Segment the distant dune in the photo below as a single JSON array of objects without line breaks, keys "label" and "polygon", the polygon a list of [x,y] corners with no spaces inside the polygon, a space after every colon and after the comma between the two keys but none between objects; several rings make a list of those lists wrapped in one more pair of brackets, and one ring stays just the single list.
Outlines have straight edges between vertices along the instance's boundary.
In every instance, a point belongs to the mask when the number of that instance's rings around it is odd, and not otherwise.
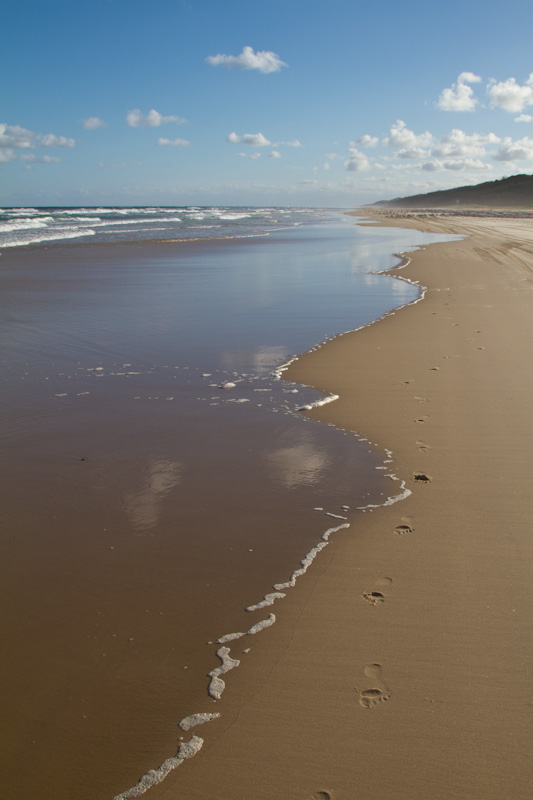
[{"label": "distant dune", "polygon": [[391,208],[440,208],[454,206],[524,207],[533,207],[533,175],[520,174],[499,180],[486,182],[481,184],[399,198],[388,201],[380,201],[374,204],[375,207]]}]

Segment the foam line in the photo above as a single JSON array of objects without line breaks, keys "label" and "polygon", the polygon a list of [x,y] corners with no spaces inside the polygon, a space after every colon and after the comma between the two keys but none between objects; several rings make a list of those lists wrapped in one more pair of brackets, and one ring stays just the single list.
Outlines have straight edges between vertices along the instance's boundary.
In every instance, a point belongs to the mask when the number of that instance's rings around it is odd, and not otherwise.
[{"label": "foam line", "polygon": [[214,700],[219,700],[225,688],[225,682],[220,676],[240,665],[240,661],[229,656],[230,648],[226,647],[222,647],[217,650],[217,655],[221,661],[221,665],[210,672],[208,674],[211,679],[208,689],[208,693]]},{"label": "foam line", "polygon": [[[254,625],[246,632],[232,633],[224,635],[217,640],[217,643],[221,644],[241,638],[247,635],[253,635],[261,630],[274,624],[276,620],[275,614],[270,613],[268,618],[259,622]],[[280,594],[277,596],[283,597],[286,595]],[[252,610],[249,608],[245,610]]]},{"label": "foam line", "polygon": [[320,551],[329,543],[329,536],[333,533],[345,528],[350,528],[350,523],[345,523],[334,528],[330,528],[322,534],[322,541],[315,545],[301,561],[301,567],[293,572],[288,582],[276,584],[273,587],[277,592],[285,589],[294,587],[296,580],[304,574]]},{"label": "foam line", "polygon": [[204,740],[194,735],[188,742],[180,744],[176,755],[167,759],[155,770],[150,770],[141,778],[137,784],[128,790],[115,796],[112,800],[128,800],[139,796],[145,793],[151,787],[158,784],[174,769],[180,765],[183,761],[196,755],[202,747]]},{"label": "foam line", "polygon": [[321,399],[313,402],[309,404],[304,405],[297,408],[298,411],[309,410],[313,409],[313,408],[322,406],[339,399],[339,395],[332,394]]},{"label": "foam line", "polygon": [[245,610],[248,612],[250,612],[264,608],[264,607],[272,605],[277,599],[281,599],[287,596],[283,593],[279,592],[270,593],[265,595],[263,600],[257,604],[249,606]]},{"label": "foam line", "polygon": [[184,731],[187,731],[196,726],[212,721],[221,716],[219,712],[213,713],[197,713],[184,718],[178,723],[179,727]]},{"label": "foam line", "polygon": [[269,627],[275,623],[276,619],[275,615],[271,613],[268,618],[259,622],[254,625],[247,631],[247,635],[253,635],[257,633],[265,628]]}]

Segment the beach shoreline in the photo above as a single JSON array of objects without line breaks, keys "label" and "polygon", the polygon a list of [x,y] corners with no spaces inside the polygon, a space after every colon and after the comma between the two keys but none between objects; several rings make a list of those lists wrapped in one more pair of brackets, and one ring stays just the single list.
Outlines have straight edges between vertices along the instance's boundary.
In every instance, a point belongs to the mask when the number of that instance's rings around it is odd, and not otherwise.
[{"label": "beach shoreline", "polygon": [[433,798],[471,800],[525,799],[528,795],[528,655],[530,651],[531,545],[529,534],[531,454],[529,446],[531,380],[526,365],[530,362],[533,219],[363,210],[354,213],[374,223],[465,235],[460,241],[430,245],[411,255],[400,276],[426,286],[424,300],[404,307],[359,330],[336,337],[294,361],[283,377],[339,396],[339,400],[307,411],[310,417],[362,435],[378,447],[392,451],[390,468],[413,492],[404,502],[348,515],[352,528],[340,531],[279,607],[278,624],[262,633],[217,709],[223,716],[210,725],[203,752],[150,791],[153,798],[320,798]]},{"label": "beach shoreline", "polygon": [[[370,321],[417,294],[415,287],[368,274],[368,268],[396,264],[392,251],[434,238],[401,231],[357,231],[350,218],[318,214],[317,221],[255,239],[187,244],[152,243],[104,247],[95,242],[14,248],[2,254],[2,325],[4,348],[3,508],[5,555],[3,564],[4,638],[11,643],[3,663],[3,682],[11,688],[3,710],[4,765],[10,781],[5,792],[22,800],[42,791],[56,800],[115,796],[177,751],[180,719],[212,710],[208,673],[219,668],[217,639],[235,631],[247,632],[279,609],[244,610],[260,602],[276,582],[286,582],[328,529],[345,525],[345,509],[386,499],[390,482],[373,470],[387,457],[339,430],[306,419],[296,410],[320,396],[317,392],[274,379],[271,372],[284,361],[338,331]],[[230,645],[254,650],[258,635]],[[199,730],[206,739],[219,720]],[[229,673],[228,691],[237,679]]]}]

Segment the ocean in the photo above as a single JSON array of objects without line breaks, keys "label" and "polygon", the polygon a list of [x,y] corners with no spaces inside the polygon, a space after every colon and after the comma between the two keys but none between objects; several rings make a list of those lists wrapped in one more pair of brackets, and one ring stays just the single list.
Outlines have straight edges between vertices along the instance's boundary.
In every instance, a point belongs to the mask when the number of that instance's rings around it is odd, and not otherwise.
[{"label": "ocean", "polygon": [[229,633],[242,632],[247,644],[232,645],[244,660],[261,632],[283,616],[283,598],[333,535],[351,533],[347,518],[358,509],[386,502],[402,493],[402,485],[387,470],[388,454],[371,445],[360,430],[356,435],[311,421],[304,407],[334,399],[282,380],[285,363],[344,331],[357,329],[420,297],[420,288],[400,278],[376,274],[400,264],[398,255],[446,237],[405,230],[356,225],[357,220],[332,209],[220,208],[59,208],[3,209],[0,214],[1,333],[2,337],[3,637],[10,645],[2,666],[3,685],[9,689],[2,720],[2,750],[6,763],[6,797],[66,800],[125,797],[141,776],[173,756],[184,739],[177,723],[193,714],[217,714],[221,688],[229,692],[238,672],[215,671],[231,664],[231,656],[217,654]]}]

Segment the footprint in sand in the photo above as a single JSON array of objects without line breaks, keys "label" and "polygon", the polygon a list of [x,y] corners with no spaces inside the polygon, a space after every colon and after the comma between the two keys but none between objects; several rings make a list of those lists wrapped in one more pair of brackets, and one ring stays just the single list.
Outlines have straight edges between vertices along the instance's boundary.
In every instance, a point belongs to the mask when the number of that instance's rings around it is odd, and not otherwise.
[{"label": "footprint in sand", "polygon": [[365,708],[371,708],[390,699],[390,693],[388,688],[381,678],[382,672],[381,664],[373,663],[366,666],[364,672],[365,676],[372,679],[373,684],[371,687],[360,692],[359,699],[360,705]]},{"label": "footprint in sand", "polygon": [[413,474],[413,480],[418,483],[429,484],[427,483],[431,482],[432,478],[426,474],[421,472],[418,472]]},{"label": "footprint in sand", "polygon": [[315,793],[310,797],[310,800],[333,800],[333,796],[330,792],[324,791],[319,791]]},{"label": "footprint in sand", "polygon": [[408,516],[401,516],[401,524],[395,527],[394,532],[399,535],[401,535],[414,532],[413,522],[412,517]]},{"label": "footprint in sand", "polygon": [[[370,604],[375,606],[380,604],[385,601],[385,596],[383,592],[375,590],[375,591],[363,593],[362,597]],[[388,587],[392,582],[392,578],[384,577],[380,578],[376,581],[376,586],[380,588]]]},{"label": "footprint in sand", "polygon": [[370,604],[375,606],[380,604],[384,602],[385,598],[384,594],[377,591],[367,592],[363,593],[362,597]]},{"label": "footprint in sand", "polygon": [[431,449],[430,445],[421,440],[417,440],[416,443],[417,449],[421,452],[425,452]]},{"label": "footprint in sand", "polygon": [[416,400],[421,403],[426,403],[430,402],[429,399],[419,396],[413,396],[415,400]]},{"label": "footprint in sand", "polygon": [[414,532],[414,527],[413,529],[410,525],[404,524],[399,524],[401,525],[396,526],[394,530],[396,534],[401,535]]},{"label": "footprint in sand", "polygon": [[422,424],[423,424],[429,419],[429,415],[423,415],[415,420],[415,422]]}]

